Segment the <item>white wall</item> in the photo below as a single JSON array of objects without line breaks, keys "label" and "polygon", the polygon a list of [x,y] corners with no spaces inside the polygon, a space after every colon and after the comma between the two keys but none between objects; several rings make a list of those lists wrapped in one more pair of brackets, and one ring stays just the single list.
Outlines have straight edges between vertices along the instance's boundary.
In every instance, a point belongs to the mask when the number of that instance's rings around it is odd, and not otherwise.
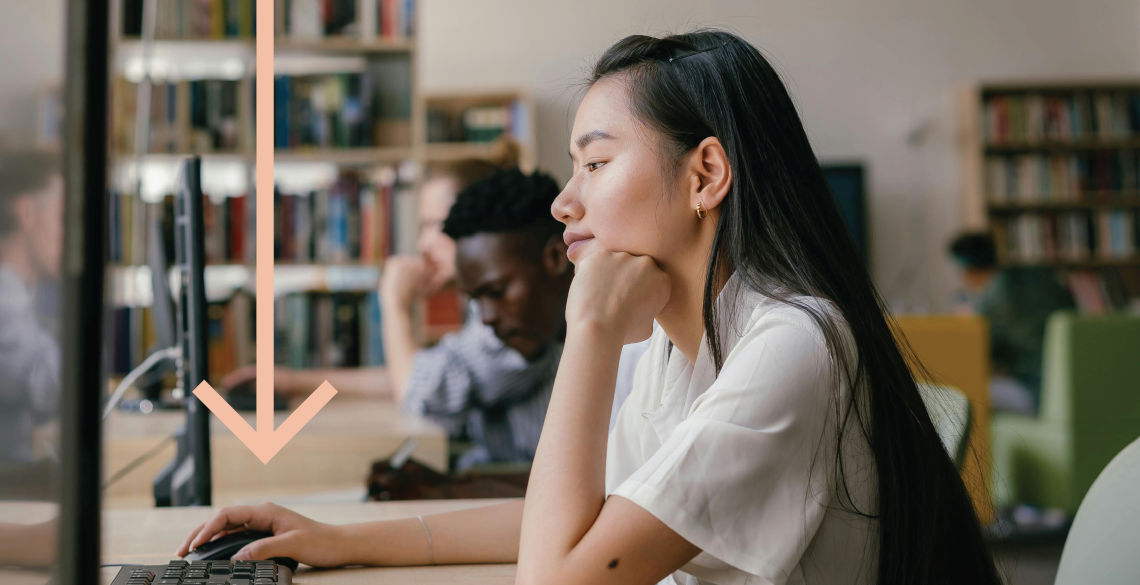
[{"label": "white wall", "polygon": [[22,140],[29,139],[34,131],[37,118],[37,95],[45,86],[62,84],[64,65],[64,0],[2,0],[0,4],[0,63],[0,132],[18,137]]},{"label": "white wall", "polygon": [[538,99],[539,165],[563,179],[568,175],[567,143],[573,105],[590,64],[605,48],[625,34],[682,32],[700,26],[726,27],[757,45],[781,72],[798,105],[816,151],[825,160],[862,160],[870,166],[872,261],[875,279],[892,306],[909,310],[947,310],[956,276],[944,252],[946,241],[961,225],[954,97],[967,82],[980,79],[1128,76],[1140,75],[1140,6],[1136,0],[819,0],[731,0],[696,2],[689,0],[420,0],[420,81],[426,90],[513,86],[529,87]]}]

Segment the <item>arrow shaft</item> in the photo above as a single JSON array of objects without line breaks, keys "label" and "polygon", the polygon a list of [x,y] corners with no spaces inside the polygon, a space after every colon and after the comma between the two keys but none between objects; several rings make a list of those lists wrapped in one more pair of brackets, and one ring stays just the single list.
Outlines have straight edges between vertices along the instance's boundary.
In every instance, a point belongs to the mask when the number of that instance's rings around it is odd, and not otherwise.
[{"label": "arrow shaft", "polygon": [[256,29],[256,69],[255,80],[256,102],[256,209],[255,250],[256,308],[255,312],[256,358],[256,422],[258,431],[269,431],[273,429],[274,355],[274,293],[273,288],[274,214],[273,210],[274,178],[274,0],[257,0]]}]

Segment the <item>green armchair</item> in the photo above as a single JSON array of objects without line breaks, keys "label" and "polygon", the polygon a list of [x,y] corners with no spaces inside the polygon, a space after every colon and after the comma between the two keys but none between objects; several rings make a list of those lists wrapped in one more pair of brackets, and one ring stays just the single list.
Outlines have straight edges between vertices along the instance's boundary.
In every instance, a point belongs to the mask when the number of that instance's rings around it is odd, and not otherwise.
[{"label": "green armchair", "polygon": [[1023,503],[1045,508],[1056,508],[1073,513],[1097,475],[1118,452],[1140,435],[1140,316],[1117,315],[1101,316],[1081,316],[1066,311],[1051,315],[1046,328],[1041,402],[1036,416],[995,413],[992,425],[993,486],[996,503],[1000,506]]}]

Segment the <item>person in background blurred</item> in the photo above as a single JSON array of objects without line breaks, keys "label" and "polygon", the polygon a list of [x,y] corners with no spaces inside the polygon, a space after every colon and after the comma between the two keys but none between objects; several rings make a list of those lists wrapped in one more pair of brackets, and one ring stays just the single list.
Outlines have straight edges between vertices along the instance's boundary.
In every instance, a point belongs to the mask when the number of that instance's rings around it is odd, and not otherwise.
[{"label": "person in background blurred", "polygon": [[509,169],[470,184],[459,195],[443,223],[443,235],[454,242],[457,286],[470,298],[481,324],[444,337],[436,346],[415,352],[404,388],[403,404],[408,410],[442,423],[454,439],[466,433],[475,446],[461,456],[455,467],[462,470],[485,462],[529,463],[534,456],[558,366],[565,329],[565,302],[573,275],[561,234],[561,225],[552,218],[548,210],[560,190],[556,181],[547,174]]},{"label": "person in background blurred", "polygon": [[[436,169],[425,182],[420,193],[418,254],[389,257],[384,266],[380,287],[383,322],[383,333],[389,383],[396,401],[402,402],[416,355],[425,343],[416,336],[414,322],[415,306],[449,285],[453,285],[456,277],[456,246],[454,241],[443,232],[443,224],[459,192],[470,185],[494,174],[499,170],[518,166],[518,145],[510,141],[500,141],[498,153],[491,158],[492,162],[472,160]],[[463,334],[482,327],[478,317],[469,310]]]},{"label": "person in background blurred", "polygon": [[63,246],[63,182],[56,156],[38,151],[0,148],[0,461],[28,462],[37,458],[33,437],[36,427],[56,419],[60,395],[61,365],[59,340],[39,316],[46,312],[37,300],[37,284],[59,279]]},{"label": "person in background blurred", "polygon": [[[458,192],[469,184],[501,169],[516,166],[519,154],[518,145],[509,139],[497,142],[496,151],[486,160],[470,159],[433,167],[420,189],[418,200],[419,237],[417,242],[418,254],[391,256],[385,260],[379,289],[383,320],[382,331],[386,366],[351,368],[310,368],[304,369],[276,368],[274,382],[276,392],[287,397],[306,397],[326,379],[342,394],[402,401],[403,389],[414,355],[425,343],[415,333],[414,320],[415,306],[432,294],[453,283],[455,274],[454,243],[441,232],[442,224]],[[231,388],[250,382],[255,377],[255,367],[249,364],[225,376],[220,383],[223,388]],[[469,315],[468,326],[478,326],[478,320]]]},{"label": "person in background blurred", "polygon": [[1045,325],[1049,315],[1055,311],[1072,309],[1076,306],[1069,290],[1059,282],[1054,271],[1046,267],[997,267],[994,238],[986,232],[969,232],[954,238],[949,247],[950,253],[961,268],[964,290],[960,303],[962,309],[985,317],[989,324],[993,376],[991,380],[991,404],[995,411],[1035,413],[1040,393]]}]

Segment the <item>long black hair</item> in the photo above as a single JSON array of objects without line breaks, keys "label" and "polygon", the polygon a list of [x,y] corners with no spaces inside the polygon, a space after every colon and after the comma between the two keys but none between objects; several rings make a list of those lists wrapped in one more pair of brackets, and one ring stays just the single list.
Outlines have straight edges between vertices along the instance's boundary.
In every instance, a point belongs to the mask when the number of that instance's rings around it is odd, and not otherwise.
[{"label": "long black hair", "polygon": [[[717,137],[725,149],[733,176],[732,188],[724,199],[709,258],[703,305],[707,344],[718,370],[724,364],[714,300],[725,275],[735,271],[747,286],[775,300],[793,305],[808,313],[824,333],[837,378],[851,384],[846,405],[834,397],[838,426],[835,445],[836,483],[842,505],[878,521],[878,583],[885,585],[932,583],[1000,583],[967,490],[933,426],[905,357],[889,326],[885,308],[845,228],[792,101],[777,74],[756,48],[731,33],[706,30],[661,38],[637,35],[626,37],[607,50],[595,65],[589,84],[611,77],[625,78],[631,110],[642,124],[663,136],[663,162],[674,165],[706,137]],[[870,446],[875,463],[878,491],[877,510],[858,510],[848,491],[840,453],[846,432],[860,432]],[[828,299],[841,313],[855,348],[845,342],[844,328],[817,305],[796,300],[797,295]]]}]

